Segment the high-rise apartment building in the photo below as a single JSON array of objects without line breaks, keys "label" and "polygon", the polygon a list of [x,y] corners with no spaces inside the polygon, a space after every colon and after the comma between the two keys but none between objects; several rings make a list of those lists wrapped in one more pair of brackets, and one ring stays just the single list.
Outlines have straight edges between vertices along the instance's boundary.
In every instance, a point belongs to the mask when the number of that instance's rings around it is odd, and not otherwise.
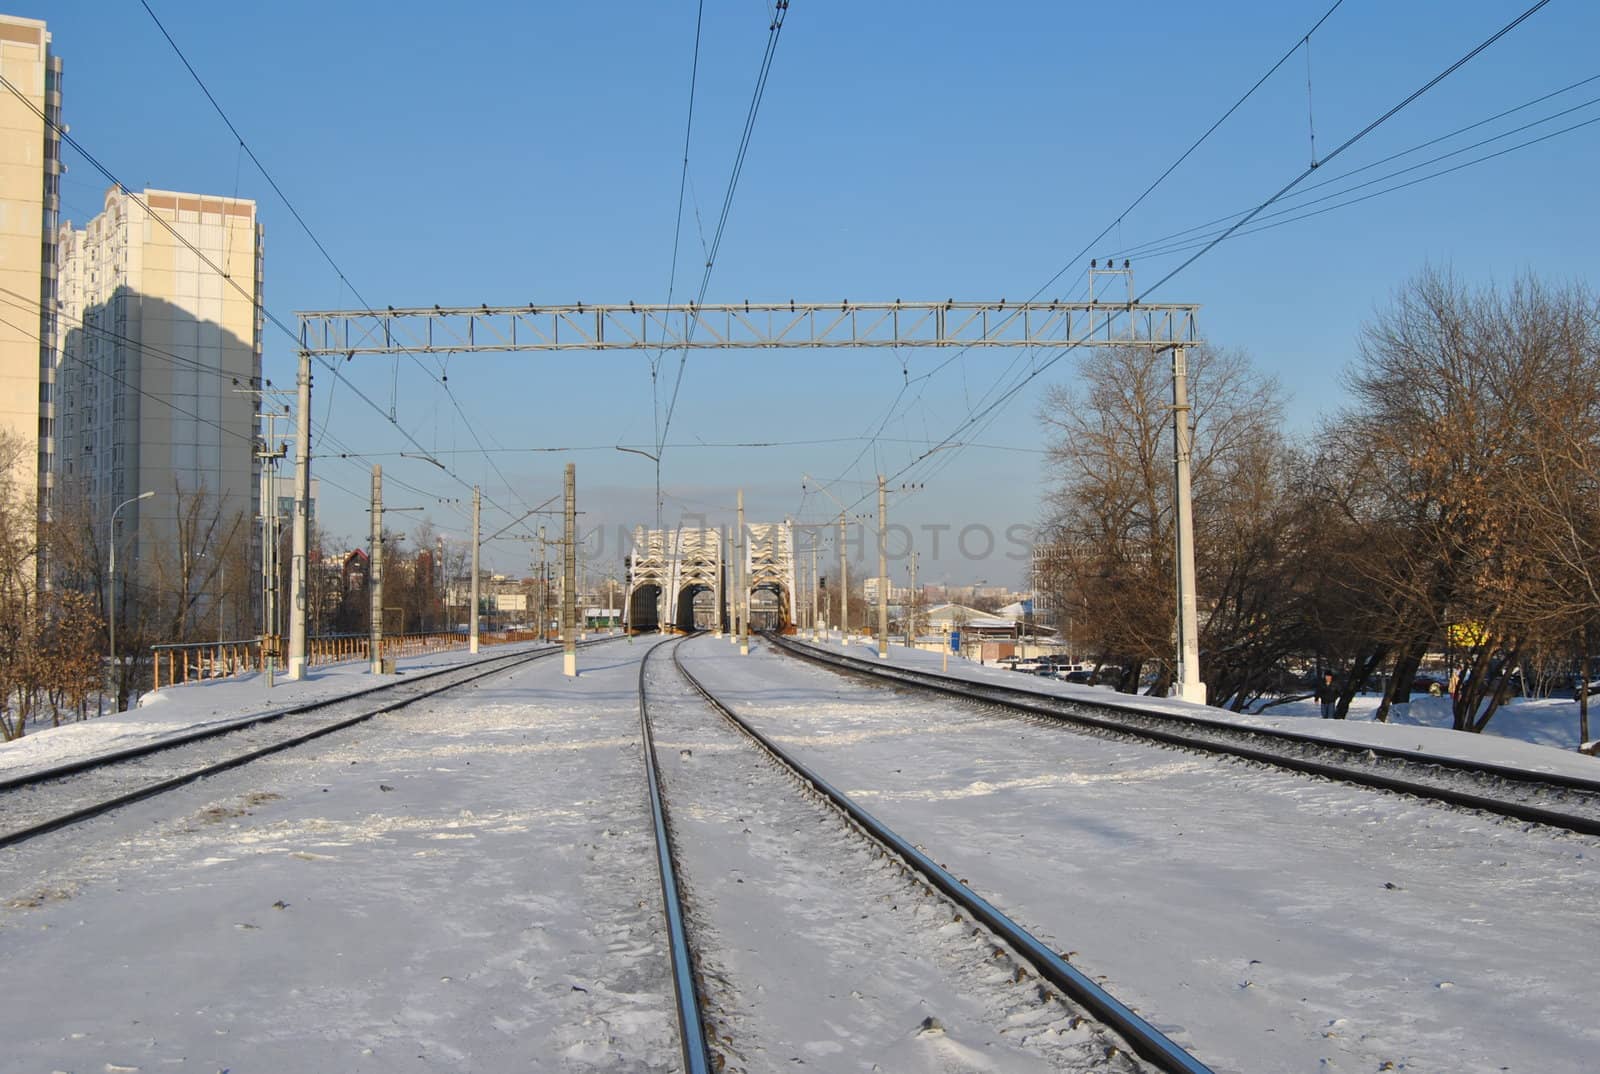
[{"label": "high-rise apartment building", "polygon": [[42,519],[49,508],[49,498],[53,352],[55,348],[56,240],[60,174],[59,127],[61,100],[61,60],[50,51],[51,38],[44,21],[0,15],[0,173],[0,431],[26,444],[8,475],[14,488],[31,499],[29,514]]},{"label": "high-rise apartment building", "polygon": [[232,532],[236,547],[250,547],[259,496],[255,452],[257,398],[247,392],[261,383],[261,237],[254,201],[149,189],[136,196],[113,189],[106,194],[104,210],[79,231],[68,223],[60,228],[60,326],[55,359],[57,412],[55,471],[59,497],[81,501],[98,520],[146,490],[156,497],[129,505],[120,516],[129,570],[146,574],[159,568],[158,559],[190,553],[178,536],[182,525],[191,525],[197,497],[204,517],[221,520],[217,542]]}]

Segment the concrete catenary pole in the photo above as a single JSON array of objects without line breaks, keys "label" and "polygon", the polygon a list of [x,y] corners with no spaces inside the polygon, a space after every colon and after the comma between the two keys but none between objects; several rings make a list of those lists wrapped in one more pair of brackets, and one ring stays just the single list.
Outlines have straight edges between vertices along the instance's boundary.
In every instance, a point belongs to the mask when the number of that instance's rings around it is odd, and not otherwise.
[{"label": "concrete catenary pole", "polygon": [[818,547],[819,535],[814,531],[811,552],[811,572],[810,579],[812,602],[811,616],[812,640],[817,640],[820,636],[820,591],[818,583]]},{"label": "concrete catenary pole", "polygon": [[275,606],[277,585],[276,562],[277,548],[276,458],[271,448],[273,429],[272,414],[266,416],[268,428],[267,439],[258,453],[260,478],[260,513],[262,528],[261,584],[262,588],[262,622],[261,645],[263,676],[268,691],[275,686],[276,610]]},{"label": "concrete catenary pole", "polygon": [[299,354],[297,387],[296,439],[294,489],[294,514],[292,523],[291,598],[289,638],[286,671],[288,679],[299,680],[304,677],[306,667],[308,612],[307,592],[309,521],[311,395],[311,357],[309,351],[302,349]]},{"label": "concrete catenary pole", "polygon": [[840,569],[838,581],[839,605],[840,609],[839,618],[842,645],[848,646],[849,642],[848,576],[846,534],[847,521],[845,512],[841,509],[839,517],[839,543]]},{"label": "concrete catenary pole", "polygon": [[476,654],[479,650],[480,627],[479,622],[480,588],[480,523],[481,495],[480,488],[475,485],[473,489],[473,518],[471,560],[469,637],[469,652]]},{"label": "concrete catenary pole", "polygon": [[372,674],[381,674],[383,670],[383,629],[382,624],[383,602],[383,514],[381,465],[372,466],[371,481],[369,564],[368,570],[369,618],[369,669]]},{"label": "concrete catenary pole", "polygon": [[569,677],[577,676],[576,585],[576,562],[577,556],[575,490],[575,464],[569,463],[565,465],[564,488],[565,509],[564,514],[562,619],[563,663],[564,674]]},{"label": "concrete catenary pole", "polygon": [[1185,347],[1173,347],[1173,399],[1176,537],[1175,557],[1178,631],[1176,696],[1184,700],[1205,704],[1207,688],[1200,678],[1191,473],[1192,430],[1190,420],[1191,408],[1187,398],[1187,375]]},{"label": "concrete catenary pole", "polygon": [[887,499],[884,475],[878,474],[879,529],[878,534],[879,568],[878,601],[878,657],[884,660],[888,660],[888,587],[889,583],[887,563]]},{"label": "concrete catenary pole", "polygon": [[747,537],[745,533],[744,508],[743,493],[741,488],[738,492],[737,513],[741,550],[738,559],[740,571],[740,581],[738,595],[741,610],[739,626],[739,643],[741,655],[749,655],[749,583],[747,559]]},{"label": "concrete catenary pole", "polygon": [[910,574],[910,591],[908,596],[906,612],[906,642],[908,649],[913,646],[917,632],[917,610],[919,602],[919,594],[917,582],[918,554],[914,549],[910,554],[909,570]]},{"label": "concrete catenary pole", "polygon": [[738,599],[739,579],[739,535],[737,522],[732,530],[728,566],[729,573],[727,585],[727,602],[729,618],[729,639],[731,644],[737,644],[739,615]]}]

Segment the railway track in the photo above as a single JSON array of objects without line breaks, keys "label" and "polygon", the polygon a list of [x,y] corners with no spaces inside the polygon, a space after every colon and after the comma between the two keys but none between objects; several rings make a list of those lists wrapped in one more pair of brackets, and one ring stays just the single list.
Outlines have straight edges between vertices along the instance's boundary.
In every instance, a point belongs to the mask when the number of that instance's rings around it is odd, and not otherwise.
[{"label": "railway track", "polygon": [[[864,899],[891,881],[902,889],[892,906],[830,918],[826,927],[871,950],[909,945],[942,966],[959,957],[980,965],[951,968],[952,980],[1006,1007],[1011,1024],[1039,1023],[1058,1011],[1071,1045],[1044,1033],[1076,1069],[1156,1070],[1178,1074],[1201,1074],[1210,1070],[924,853],[747,723],[682,665],[680,641],[670,643],[673,672],[669,684],[655,675],[654,648],[640,661],[639,709],[675,983],[685,1070],[692,1073],[739,1066],[738,1021],[729,1024],[725,1005],[749,999],[751,981],[743,989],[720,967],[708,973],[709,954],[697,958],[682,894],[682,857],[693,848],[675,846],[665,785],[698,781],[738,809],[755,800],[766,824],[752,817],[740,835],[745,847],[726,851],[731,860],[749,860],[753,885],[770,884],[779,893],[803,889],[804,912],[779,900],[764,913],[789,924],[779,942],[802,943],[808,954],[829,946],[807,932],[830,899]],[[685,748],[666,767],[658,757],[655,708],[668,710],[680,736],[695,726],[694,740],[715,750],[716,773],[695,775]],[[921,931],[890,941],[872,929],[904,930],[919,913],[915,906],[902,913],[885,913],[913,903],[923,908]],[[897,862],[890,880],[861,869],[860,861],[887,854]],[[696,794],[686,825],[703,825],[715,809]],[[845,992],[855,981],[806,979],[806,985],[831,994]],[[983,975],[999,958],[1016,968],[1001,981]],[[740,922],[721,926],[737,932],[765,914],[739,913]],[[798,801],[781,787],[792,780],[811,793]],[[807,998],[786,994],[780,1003],[804,1009]],[[710,730],[700,713],[707,706],[720,717]],[[980,929],[949,931],[952,921],[976,922]],[[734,940],[737,958],[749,955],[748,941]],[[776,966],[766,990],[782,991]],[[774,861],[785,863],[781,872],[762,873]],[[735,897],[748,908],[748,888]],[[893,1009],[904,997],[880,1001]],[[751,742],[771,761],[751,754]],[[783,830],[768,840],[768,828]],[[915,898],[903,891],[914,884]]]},{"label": "railway track", "polygon": [[1115,703],[1084,700],[854,658],[770,634],[766,639],[780,652],[843,672],[1001,709],[1009,713],[1060,723],[1080,731],[1121,736],[1171,747],[1231,757],[1359,785],[1390,791],[1591,836],[1600,835],[1600,781],[1398,749],[1343,743],[1296,731],[1246,726],[1204,716],[1152,711]]},{"label": "railway track", "polygon": [[[0,848],[16,844],[290,748],[521,665],[561,653],[559,646],[486,658],[425,673],[409,673],[402,679],[364,690],[179,733],[155,741],[0,780]],[[582,646],[603,644],[608,638],[585,642]]]}]

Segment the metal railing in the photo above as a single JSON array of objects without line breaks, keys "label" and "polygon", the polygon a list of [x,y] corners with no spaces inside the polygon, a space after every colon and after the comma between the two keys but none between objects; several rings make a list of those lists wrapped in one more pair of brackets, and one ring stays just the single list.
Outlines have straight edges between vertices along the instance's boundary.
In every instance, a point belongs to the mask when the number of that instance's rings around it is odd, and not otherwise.
[{"label": "metal railing", "polygon": [[[229,641],[162,644],[151,647],[154,689],[185,683],[227,677],[262,669],[261,638]],[[383,640],[382,650],[384,657],[399,658],[468,648],[469,638],[465,632],[440,631],[387,635]],[[308,639],[307,664],[314,666],[370,660],[369,634],[316,635]],[[480,633],[480,646],[533,641],[540,639],[537,631],[511,630]]]}]

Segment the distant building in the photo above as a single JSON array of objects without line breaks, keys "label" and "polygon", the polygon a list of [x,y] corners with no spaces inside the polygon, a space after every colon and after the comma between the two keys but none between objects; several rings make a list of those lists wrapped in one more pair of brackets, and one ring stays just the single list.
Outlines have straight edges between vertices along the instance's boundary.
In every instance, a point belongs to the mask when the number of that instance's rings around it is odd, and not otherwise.
[{"label": "distant building", "polygon": [[[286,528],[292,524],[294,513],[294,480],[292,475],[280,473],[270,479],[273,489],[272,499],[275,504],[280,526]],[[314,477],[309,481],[307,512],[308,523],[315,523],[317,515],[316,509],[320,488],[319,480]]]},{"label": "distant building", "polygon": [[61,60],[50,49],[51,36],[44,21],[0,15],[0,71],[17,92],[0,90],[0,432],[12,434],[29,447],[11,465],[10,481],[31,499],[35,518],[44,520],[49,510],[53,356],[56,320],[56,244],[60,175]]},{"label": "distant building", "polygon": [[157,496],[123,511],[124,550],[131,572],[168,548],[179,528],[180,498],[206,497],[204,515],[243,521],[237,539],[250,540],[258,504],[255,398],[246,391],[261,382],[261,236],[254,201],[151,189],[137,196],[113,189],[106,194],[103,211],[78,231],[68,223],[59,228],[60,331],[55,350],[55,476],[63,495],[79,495],[95,518],[106,518],[119,503],[152,489]]},{"label": "distant building", "polygon": [[[909,586],[898,586],[891,582],[887,588],[887,601],[892,604],[902,604],[910,601],[911,593]],[[880,578],[872,576],[862,580],[863,597],[870,604],[875,604],[878,598]]]}]

